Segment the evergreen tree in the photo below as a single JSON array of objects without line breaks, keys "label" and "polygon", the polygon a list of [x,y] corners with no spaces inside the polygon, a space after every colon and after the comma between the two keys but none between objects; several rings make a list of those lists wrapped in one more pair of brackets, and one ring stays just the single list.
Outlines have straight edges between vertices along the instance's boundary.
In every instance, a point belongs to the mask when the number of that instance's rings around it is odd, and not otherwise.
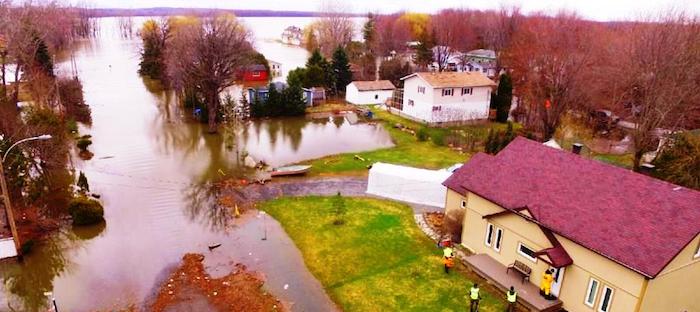
[{"label": "evergreen tree", "polygon": [[368,13],[367,20],[363,27],[363,37],[366,50],[370,55],[374,55],[374,48],[376,36],[376,17],[372,13]]},{"label": "evergreen tree", "polygon": [[78,180],[76,185],[79,187],[81,192],[84,193],[90,192],[90,189],[87,178],[86,177],[82,171],[81,171],[79,175]]},{"label": "evergreen tree", "polygon": [[327,60],[324,58],[319,49],[315,49],[312,53],[312,54],[307,61],[306,66],[307,68],[311,66],[318,66],[322,68],[327,68],[328,64]]},{"label": "evergreen tree", "polygon": [[507,122],[509,115],[512,102],[512,82],[510,76],[506,73],[501,76],[500,79],[496,96],[494,97],[495,101],[495,107],[493,107],[497,110],[496,119],[497,121],[503,123]]},{"label": "evergreen tree", "polygon": [[36,52],[34,58],[34,66],[50,77],[54,77],[54,65],[48,47],[43,39],[41,39],[37,34],[33,34],[33,41],[36,47]]},{"label": "evergreen tree", "polygon": [[331,65],[333,76],[332,82],[335,89],[335,94],[344,93],[345,87],[352,82],[352,73],[350,69],[349,60],[345,51],[342,47],[338,46],[334,52],[333,55],[332,65]]},{"label": "evergreen tree", "polygon": [[432,64],[434,60],[433,50],[434,42],[433,38],[429,35],[424,35],[416,49],[416,53],[414,61],[421,69],[427,69],[428,65]]},{"label": "evergreen tree", "polygon": [[270,84],[269,86],[267,98],[265,101],[264,105],[267,111],[267,116],[274,117],[283,115],[283,104],[282,97],[280,93],[276,88],[274,84]]},{"label": "evergreen tree", "polygon": [[700,190],[700,135],[689,132],[674,135],[672,139],[662,150],[659,156],[652,162],[656,168],[653,173],[655,177],[680,185],[693,189]]},{"label": "evergreen tree", "polygon": [[287,77],[287,85],[291,87],[292,86],[297,86],[301,88],[306,87],[311,87],[308,83],[307,74],[307,69],[305,68],[297,68],[291,71],[290,71]]},{"label": "evergreen tree", "polygon": [[282,97],[284,105],[284,115],[293,116],[304,115],[306,107],[306,103],[303,97],[303,92],[302,88],[298,85],[291,85],[282,91]]}]

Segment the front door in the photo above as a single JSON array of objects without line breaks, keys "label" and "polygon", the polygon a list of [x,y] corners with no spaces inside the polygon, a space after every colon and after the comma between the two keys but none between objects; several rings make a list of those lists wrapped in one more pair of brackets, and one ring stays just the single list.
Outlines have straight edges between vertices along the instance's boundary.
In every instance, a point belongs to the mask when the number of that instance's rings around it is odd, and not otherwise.
[{"label": "front door", "polygon": [[553,277],[553,281],[551,289],[551,294],[557,297],[559,297],[559,295],[563,281],[564,273],[565,269],[564,267],[560,268],[552,268],[554,267],[550,268],[550,269],[554,270]]}]

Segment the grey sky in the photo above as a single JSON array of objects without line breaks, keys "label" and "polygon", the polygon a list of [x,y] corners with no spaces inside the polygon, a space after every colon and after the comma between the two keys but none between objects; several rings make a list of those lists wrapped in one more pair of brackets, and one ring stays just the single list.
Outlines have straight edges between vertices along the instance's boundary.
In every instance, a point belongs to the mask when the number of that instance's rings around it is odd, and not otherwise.
[{"label": "grey sky", "polygon": [[[542,11],[550,13],[563,9],[574,10],[586,18],[597,20],[624,20],[633,19],[671,8],[682,10],[695,15],[700,15],[700,0],[503,0],[499,1],[489,0],[355,0],[346,2],[356,12],[365,12],[369,11],[385,13],[403,10],[422,12],[433,12],[442,8],[453,7],[459,7],[477,9],[495,9],[502,5],[519,5],[526,12]],[[145,7],[195,7],[241,9],[262,9],[283,10],[316,11],[320,6],[320,0],[217,0],[81,0],[97,7],[134,8]]]}]

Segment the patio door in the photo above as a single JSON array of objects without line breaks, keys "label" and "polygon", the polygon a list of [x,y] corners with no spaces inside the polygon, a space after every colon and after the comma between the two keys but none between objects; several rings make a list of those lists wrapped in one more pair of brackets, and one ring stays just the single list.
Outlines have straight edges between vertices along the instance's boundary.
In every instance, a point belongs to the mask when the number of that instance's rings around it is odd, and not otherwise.
[{"label": "patio door", "polygon": [[563,281],[565,268],[564,267],[560,268],[555,268],[551,267],[550,269],[554,270],[552,287],[551,288],[551,294],[557,297],[559,297],[560,292]]}]

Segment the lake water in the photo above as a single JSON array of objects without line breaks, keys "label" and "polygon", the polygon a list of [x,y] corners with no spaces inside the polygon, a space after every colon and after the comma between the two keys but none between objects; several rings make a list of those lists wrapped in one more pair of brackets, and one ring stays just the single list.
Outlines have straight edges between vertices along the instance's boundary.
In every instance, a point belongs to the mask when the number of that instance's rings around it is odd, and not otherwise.
[{"label": "lake water", "polygon": [[[101,36],[81,43],[75,50],[77,68],[84,85],[85,97],[92,109],[93,126],[81,128],[82,134],[92,134],[94,143],[90,148],[95,155],[91,161],[74,160],[74,167],[86,173],[93,191],[102,195],[107,224],[90,228],[64,229],[37,247],[21,264],[11,261],[0,262],[0,311],[40,311],[46,308],[45,291],[54,291],[60,311],[82,311],[109,310],[144,301],[186,252],[198,252],[207,255],[207,267],[222,274],[238,261],[267,276],[266,287],[279,298],[294,303],[293,309],[300,311],[327,311],[332,305],[320,286],[303,265],[303,260],[291,241],[275,222],[260,215],[232,221],[227,211],[212,204],[209,183],[220,178],[239,176],[247,172],[241,165],[240,155],[247,153],[272,165],[283,165],[336,153],[368,150],[391,146],[391,138],[381,126],[365,124],[351,125],[342,118],[325,118],[314,120],[302,118],[273,119],[252,122],[238,128],[230,141],[219,135],[207,135],[204,125],[187,122],[187,112],[179,107],[173,97],[137,75],[140,40],[120,38],[116,18],[100,20]],[[270,59],[282,63],[284,72],[304,64],[309,54],[301,48],[282,45],[274,41],[286,26],[304,26],[312,20],[307,18],[244,18],[245,23],[256,33],[256,48]],[[223,243],[222,247],[210,252],[207,247],[211,243]],[[260,241],[264,231],[268,232],[268,240]],[[65,70],[69,64],[59,64]]]}]

